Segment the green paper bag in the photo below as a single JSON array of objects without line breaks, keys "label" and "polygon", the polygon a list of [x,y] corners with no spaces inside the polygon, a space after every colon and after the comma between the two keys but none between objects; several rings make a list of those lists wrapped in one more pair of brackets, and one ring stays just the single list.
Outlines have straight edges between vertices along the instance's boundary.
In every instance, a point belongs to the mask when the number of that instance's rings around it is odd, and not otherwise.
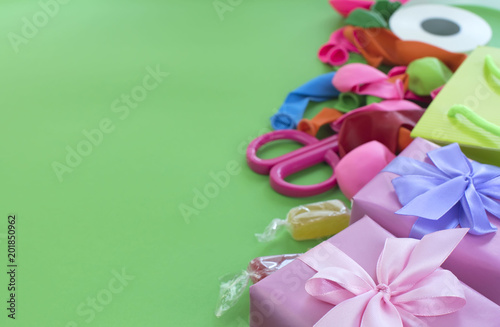
[{"label": "green paper bag", "polygon": [[500,68],[500,49],[489,47],[479,47],[470,54],[432,102],[412,132],[412,137],[420,137],[428,139],[442,145],[455,142],[459,144],[466,155],[470,158],[488,164],[500,165],[500,136],[496,136],[473,123],[463,115],[459,114],[454,117],[449,117],[448,112],[453,105],[463,105],[469,108],[477,115],[493,124],[500,125],[500,81],[486,64],[486,56],[491,56],[495,65]]}]

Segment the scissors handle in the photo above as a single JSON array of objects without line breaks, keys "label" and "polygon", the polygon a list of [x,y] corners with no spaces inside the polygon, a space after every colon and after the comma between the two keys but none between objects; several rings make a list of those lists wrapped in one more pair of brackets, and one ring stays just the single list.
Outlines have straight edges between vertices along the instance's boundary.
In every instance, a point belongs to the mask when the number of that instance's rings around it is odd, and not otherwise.
[{"label": "scissors handle", "polygon": [[[270,183],[274,190],[283,195],[294,197],[303,197],[312,196],[323,193],[333,188],[336,184],[335,167],[340,160],[336,152],[338,149],[338,137],[335,135],[321,141],[307,152],[295,156],[285,161],[276,164],[270,171]],[[285,179],[288,176],[320,163],[325,161],[332,169],[332,175],[326,180],[320,183],[311,185],[297,185],[286,182]]]},{"label": "scissors handle", "polygon": [[260,136],[253,140],[249,145],[247,149],[247,162],[250,168],[257,173],[262,174],[268,174],[271,170],[271,168],[281,162],[289,160],[294,157],[308,151],[307,146],[272,159],[262,159],[257,157],[257,151],[264,145],[274,141],[283,139],[295,141],[305,145],[310,145],[320,142],[316,138],[303,132],[292,130],[278,130],[276,131],[270,132]]}]

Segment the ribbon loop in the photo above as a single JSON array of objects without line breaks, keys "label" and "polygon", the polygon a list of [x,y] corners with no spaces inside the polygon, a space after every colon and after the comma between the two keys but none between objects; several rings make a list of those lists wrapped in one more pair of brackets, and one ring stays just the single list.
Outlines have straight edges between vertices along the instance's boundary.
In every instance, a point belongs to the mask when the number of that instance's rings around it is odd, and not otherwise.
[{"label": "ribbon loop", "polygon": [[391,180],[398,198],[403,207],[396,214],[416,216],[418,217],[409,236],[419,238],[425,234],[444,228],[453,228],[458,225],[469,228],[469,233],[476,235],[482,235],[497,231],[496,227],[489,222],[487,212],[500,220],[500,168],[471,161],[462,153],[458,144],[454,143],[427,153],[432,164],[401,156],[392,161],[383,171],[392,172],[401,176]]},{"label": "ribbon loop", "polygon": [[417,317],[439,316],[457,311],[465,305],[464,291],[458,279],[449,271],[438,269],[444,261],[467,233],[467,229],[452,229],[429,234],[419,241],[414,239],[387,239],[378,261],[375,281],[359,264],[343,252],[328,242],[324,242],[299,258],[318,272],[306,282],[306,290],[311,296],[335,306],[313,326],[315,327],[339,326],[348,327],[371,327],[386,326],[391,327],[418,326],[422,321]]}]

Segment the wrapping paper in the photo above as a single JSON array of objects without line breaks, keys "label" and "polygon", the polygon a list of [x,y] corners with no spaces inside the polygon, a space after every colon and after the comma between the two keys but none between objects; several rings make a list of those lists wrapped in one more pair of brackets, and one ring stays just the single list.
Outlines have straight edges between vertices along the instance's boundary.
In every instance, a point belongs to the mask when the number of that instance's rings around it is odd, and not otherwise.
[{"label": "wrapping paper", "polygon": [[[500,285],[499,281],[500,275],[500,236],[497,232],[484,235],[467,235],[445,262],[442,267],[451,271],[461,280],[496,303],[500,305]],[[408,237],[417,217],[397,214],[395,212],[402,208],[391,181],[399,175],[382,171],[353,197],[351,224],[359,220],[365,215],[369,216],[384,228],[397,237]],[[418,138],[399,155],[412,158],[421,161],[428,161],[426,154],[430,151],[438,148],[438,146],[423,139]],[[500,220],[488,213],[488,218],[493,226],[500,227]]]},{"label": "wrapping paper", "polygon": [[[305,282],[315,275],[316,271],[300,260],[294,261],[265,279],[250,287],[250,298],[251,302],[250,317],[250,327],[310,327],[319,321],[333,306],[310,296],[306,291]],[[327,241],[341,250],[363,267],[370,276],[374,278],[378,258],[384,246],[386,238],[394,237],[367,216],[333,237]],[[489,327],[497,326],[500,319],[500,307],[467,286],[463,284],[467,303],[460,311],[444,316],[422,318],[431,327],[462,327],[476,326]]]}]

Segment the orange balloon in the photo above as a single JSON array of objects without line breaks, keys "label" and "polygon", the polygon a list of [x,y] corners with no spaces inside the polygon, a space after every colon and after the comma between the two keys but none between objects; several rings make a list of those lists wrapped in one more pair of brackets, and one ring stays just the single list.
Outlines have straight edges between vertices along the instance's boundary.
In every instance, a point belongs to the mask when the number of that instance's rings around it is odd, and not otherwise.
[{"label": "orange balloon", "polygon": [[328,124],[334,121],[340,117],[343,113],[337,110],[328,108],[324,108],[311,120],[305,118],[300,121],[297,126],[298,130],[308,133],[309,135],[316,136],[318,131],[321,126]]},{"label": "orange balloon", "polygon": [[399,128],[398,138],[398,142],[397,149],[398,153],[404,150],[413,140],[413,138],[409,135],[411,134],[411,130],[407,128],[403,127]]},{"label": "orange balloon", "polygon": [[400,39],[388,29],[382,28],[364,28],[353,26],[346,26],[344,29],[344,35],[361,53],[367,61],[369,65],[376,67],[382,64],[397,66],[406,66],[414,60],[426,57],[434,57],[439,59],[454,72],[466,58],[466,54],[450,52],[440,48],[422,42],[414,41],[405,41]]}]

